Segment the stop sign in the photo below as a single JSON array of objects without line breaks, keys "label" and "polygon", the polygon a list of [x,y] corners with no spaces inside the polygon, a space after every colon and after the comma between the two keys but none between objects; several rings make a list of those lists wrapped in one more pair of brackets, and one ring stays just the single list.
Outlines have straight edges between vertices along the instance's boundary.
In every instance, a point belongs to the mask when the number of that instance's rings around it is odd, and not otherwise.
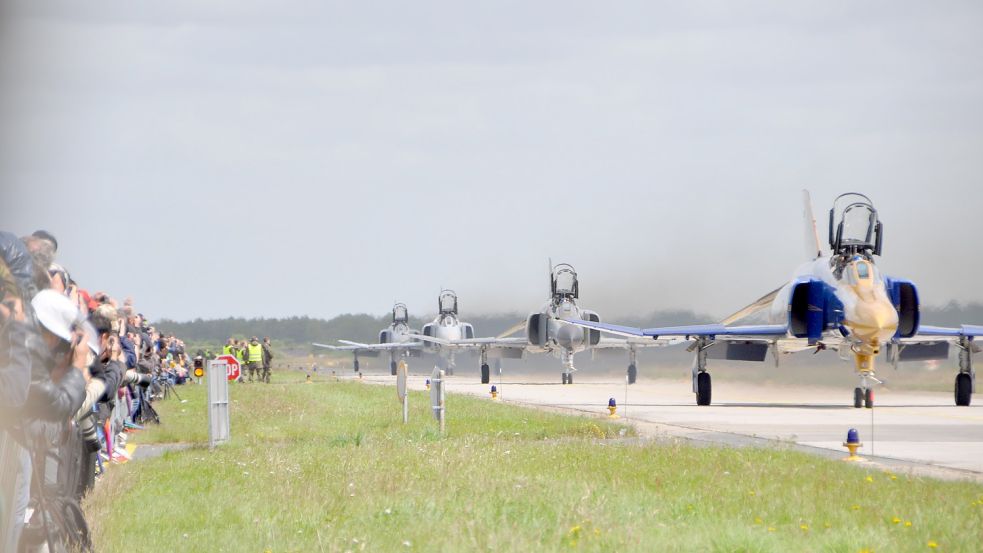
[{"label": "stop sign", "polygon": [[238,379],[240,375],[240,370],[241,370],[239,361],[233,355],[221,355],[216,358],[216,361],[227,363],[227,378],[230,382]]}]

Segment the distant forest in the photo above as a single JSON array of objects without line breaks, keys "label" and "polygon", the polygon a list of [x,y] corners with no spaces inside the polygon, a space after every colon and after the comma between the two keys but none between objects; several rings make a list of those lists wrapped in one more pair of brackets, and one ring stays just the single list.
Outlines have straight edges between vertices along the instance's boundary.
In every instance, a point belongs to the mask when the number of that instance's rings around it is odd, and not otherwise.
[{"label": "distant forest", "polygon": [[[377,341],[379,331],[391,323],[390,315],[376,316],[365,314],[344,314],[328,320],[308,317],[270,318],[233,318],[205,320],[201,319],[185,322],[162,320],[155,325],[166,333],[171,333],[191,343],[216,346],[223,343],[230,337],[268,336],[281,343],[305,348],[312,342],[331,343],[344,339],[372,343]],[[983,304],[975,303],[963,304],[954,302],[942,307],[922,307],[921,322],[925,324],[952,326],[963,324],[983,324]],[[643,318],[618,318],[611,321],[628,325],[645,327],[688,324],[713,321],[713,317],[684,310],[654,312]],[[464,317],[465,322],[473,323],[477,336],[495,336],[526,318],[524,313],[495,314]],[[431,317],[411,317],[411,326],[420,329]]]}]

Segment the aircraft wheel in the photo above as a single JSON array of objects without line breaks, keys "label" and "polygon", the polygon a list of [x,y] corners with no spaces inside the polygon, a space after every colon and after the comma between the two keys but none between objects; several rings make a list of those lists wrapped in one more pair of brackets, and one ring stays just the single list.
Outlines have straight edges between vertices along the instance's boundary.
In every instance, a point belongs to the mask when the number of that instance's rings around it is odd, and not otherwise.
[{"label": "aircraft wheel", "polygon": [[573,384],[573,373],[570,373],[567,377],[567,384]]},{"label": "aircraft wheel", "polygon": [[561,373],[561,380],[563,385],[565,385],[568,383],[567,380],[567,373]]},{"label": "aircraft wheel", "polygon": [[706,372],[700,372],[697,376],[697,405],[704,406],[709,406],[711,403],[712,387],[710,374]]},{"label": "aircraft wheel", "polygon": [[956,406],[969,406],[971,402],[972,381],[970,375],[965,373],[961,373],[956,376],[955,383],[955,402]]},{"label": "aircraft wheel", "polygon": [[490,368],[488,364],[481,364],[481,384],[488,384],[490,381]]},{"label": "aircraft wheel", "polygon": [[635,383],[637,379],[637,368],[633,363],[628,366],[627,372],[628,384],[630,385]]},{"label": "aircraft wheel", "polygon": [[357,361],[356,359],[354,362],[354,372],[359,372],[359,368],[360,368],[358,359]]},{"label": "aircraft wheel", "polygon": [[862,388],[858,387],[854,391],[854,407],[859,408],[863,407],[864,399],[864,392]]},{"label": "aircraft wheel", "polygon": [[390,366],[391,371],[391,375],[394,376],[397,374],[397,364],[395,361],[391,361]]},{"label": "aircraft wheel", "polygon": [[869,409],[874,407],[874,398],[872,389],[869,388],[864,391],[864,403],[865,407]]}]

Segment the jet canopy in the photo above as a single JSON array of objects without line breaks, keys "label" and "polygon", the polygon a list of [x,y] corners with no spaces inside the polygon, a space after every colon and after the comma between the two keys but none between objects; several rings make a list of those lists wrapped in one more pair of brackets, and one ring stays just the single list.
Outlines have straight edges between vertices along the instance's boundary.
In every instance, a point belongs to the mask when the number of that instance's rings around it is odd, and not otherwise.
[{"label": "jet canopy", "polygon": [[829,213],[829,243],[834,254],[841,255],[861,254],[866,256],[881,255],[882,239],[882,225],[879,220],[877,212],[868,198],[862,194],[856,193],[848,193],[840,196],[836,199]]},{"label": "jet canopy", "polygon": [[442,290],[438,298],[439,314],[457,314],[458,309],[458,305],[456,293],[451,290]]},{"label": "jet canopy", "polygon": [[561,297],[566,297],[579,298],[579,285],[577,275],[573,267],[568,264],[558,264],[553,268],[551,276],[551,293],[554,298]]},{"label": "jet canopy", "polygon": [[398,303],[394,305],[392,313],[393,323],[408,323],[408,311],[406,305],[401,303]]}]

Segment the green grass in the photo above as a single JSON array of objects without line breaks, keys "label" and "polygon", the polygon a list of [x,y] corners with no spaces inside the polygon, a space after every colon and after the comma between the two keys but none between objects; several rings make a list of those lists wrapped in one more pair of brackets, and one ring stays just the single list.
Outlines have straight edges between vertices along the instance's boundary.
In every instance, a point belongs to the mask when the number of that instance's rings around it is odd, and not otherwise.
[{"label": "green grass", "polygon": [[[685,551],[930,551],[929,542],[938,543],[937,551],[977,551],[983,538],[983,486],[959,482],[945,482],[896,476],[780,449],[731,449],[633,440],[631,429],[597,418],[564,416],[453,395],[448,398],[448,434],[440,438],[423,394],[411,394],[411,424],[403,426],[393,388],[350,382],[292,383],[232,387],[232,443],[212,451],[200,446],[112,468],[85,503],[98,551],[273,551]],[[135,443],[207,441],[204,388],[181,387],[186,403],[158,402],[164,424],[134,436]],[[302,374],[279,374],[279,378],[302,379]]]}]

